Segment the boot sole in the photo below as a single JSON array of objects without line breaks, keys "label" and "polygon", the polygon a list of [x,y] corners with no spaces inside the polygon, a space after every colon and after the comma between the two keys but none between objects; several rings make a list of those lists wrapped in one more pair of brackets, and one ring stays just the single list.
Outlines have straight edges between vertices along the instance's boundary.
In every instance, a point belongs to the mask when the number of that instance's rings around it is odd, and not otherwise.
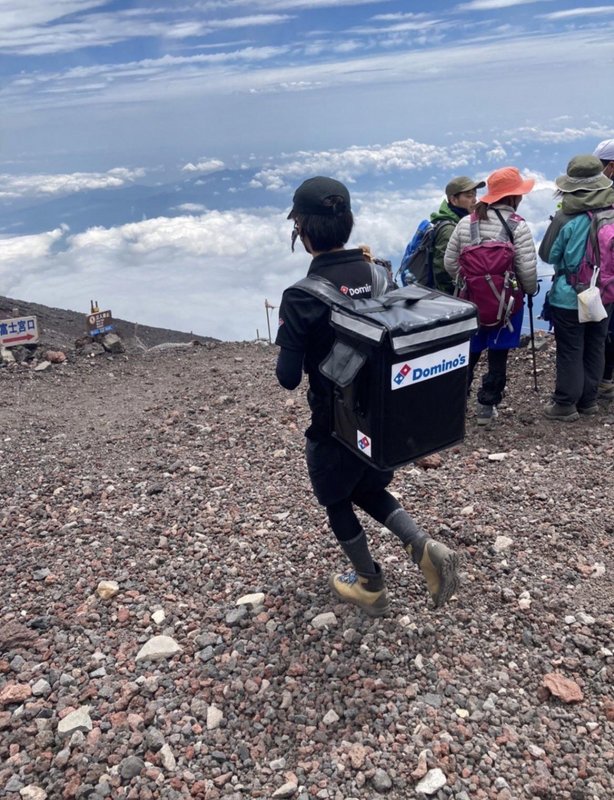
[{"label": "boot sole", "polygon": [[332,576],[329,580],[329,587],[334,595],[343,602],[354,606],[361,609],[363,611],[370,617],[374,618],[384,616],[390,609],[390,600],[386,597],[386,605],[377,607],[375,605],[371,606],[364,605],[355,599],[349,598],[341,594],[336,588]]},{"label": "boot sole", "polygon": [[446,604],[457,591],[460,581],[457,573],[459,562],[458,556],[454,551],[449,551],[440,562],[438,572],[440,579],[440,589],[436,597],[433,598],[435,608],[439,608]]},{"label": "boot sole", "polygon": [[544,418],[553,421],[564,422],[568,423],[577,421],[580,417],[580,415],[577,411],[576,413],[564,416],[551,416],[544,413]]}]

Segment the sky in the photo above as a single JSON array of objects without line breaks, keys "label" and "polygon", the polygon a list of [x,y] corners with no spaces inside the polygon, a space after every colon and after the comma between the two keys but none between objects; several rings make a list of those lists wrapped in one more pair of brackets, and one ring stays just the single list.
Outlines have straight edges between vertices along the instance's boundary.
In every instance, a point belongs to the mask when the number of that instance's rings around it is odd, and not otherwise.
[{"label": "sky", "polygon": [[573,154],[592,151],[599,140],[614,137],[614,116],[608,92],[614,72],[614,4],[549,0],[468,0],[464,2],[377,0],[182,0],[172,3],[155,0],[0,0],[0,98],[4,112],[0,124],[0,295],[87,312],[92,297],[121,318],[233,340],[266,335],[265,299],[277,307],[283,289],[307,271],[309,257],[289,251],[290,224],[286,218],[294,189],[304,178],[326,173],[349,183],[357,222],[351,245],[363,241],[396,265],[416,224],[438,206],[446,180],[461,173],[484,177],[497,167],[513,164],[536,179],[536,189],[520,206],[538,241],[554,208],[553,181]]}]

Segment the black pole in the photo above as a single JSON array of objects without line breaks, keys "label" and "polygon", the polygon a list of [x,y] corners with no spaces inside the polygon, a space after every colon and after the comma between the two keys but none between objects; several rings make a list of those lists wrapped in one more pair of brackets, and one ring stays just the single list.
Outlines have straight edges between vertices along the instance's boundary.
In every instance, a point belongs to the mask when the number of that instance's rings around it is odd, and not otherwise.
[{"label": "black pole", "polygon": [[534,391],[538,392],[536,357],[533,311],[533,296],[528,294],[529,323],[530,321],[530,334],[532,354],[534,385]]}]

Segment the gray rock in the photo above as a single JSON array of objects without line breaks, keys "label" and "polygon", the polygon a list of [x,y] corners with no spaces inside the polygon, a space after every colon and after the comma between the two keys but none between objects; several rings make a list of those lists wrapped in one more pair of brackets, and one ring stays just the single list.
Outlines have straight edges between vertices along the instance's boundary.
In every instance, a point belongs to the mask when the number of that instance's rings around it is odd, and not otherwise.
[{"label": "gray rock", "polygon": [[371,781],[374,789],[379,793],[387,793],[392,787],[392,781],[387,772],[380,768],[376,770]]},{"label": "gray rock", "polygon": [[130,780],[140,774],[145,765],[143,760],[136,756],[127,756],[119,765],[119,773],[124,780]]},{"label": "gray rock", "polygon": [[238,625],[241,620],[248,616],[249,612],[245,605],[241,605],[231,610],[226,614],[225,621],[226,624],[231,627]]},{"label": "gray rock", "polygon": [[146,731],[145,738],[145,742],[148,748],[155,752],[161,750],[165,742],[163,733],[155,728],[150,728]]}]

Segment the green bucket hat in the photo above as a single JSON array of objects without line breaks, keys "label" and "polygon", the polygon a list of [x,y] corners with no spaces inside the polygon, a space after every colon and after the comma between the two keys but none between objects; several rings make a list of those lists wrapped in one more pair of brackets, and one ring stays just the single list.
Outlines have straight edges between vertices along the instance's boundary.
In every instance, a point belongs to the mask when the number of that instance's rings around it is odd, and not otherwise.
[{"label": "green bucket hat", "polygon": [[582,190],[595,191],[611,187],[613,182],[603,174],[603,166],[599,158],[593,155],[578,155],[570,160],[568,164],[566,174],[556,178],[555,183],[560,191],[566,193]]}]

